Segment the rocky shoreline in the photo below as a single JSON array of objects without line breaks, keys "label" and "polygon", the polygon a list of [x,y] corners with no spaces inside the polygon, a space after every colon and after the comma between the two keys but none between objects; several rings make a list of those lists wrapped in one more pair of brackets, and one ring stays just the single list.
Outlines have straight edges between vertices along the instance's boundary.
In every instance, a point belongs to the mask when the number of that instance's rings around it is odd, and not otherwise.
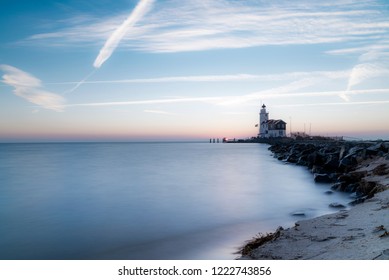
[{"label": "rocky shoreline", "polygon": [[289,229],[278,228],[274,233],[260,235],[247,243],[240,252],[242,256],[241,259],[389,259],[389,142],[381,141],[371,141],[367,142],[357,141],[286,141],[273,143],[269,148],[277,159],[290,163],[305,166],[313,173],[313,179],[319,183],[332,183],[332,191],[348,192],[356,198],[350,203],[355,206],[350,210],[306,220],[296,222],[295,226]]},{"label": "rocky shoreline", "polygon": [[303,141],[296,141],[288,143],[275,143],[268,149],[273,152],[274,156],[280,160],[299,165],[306,166],[313,174],[315,182],[322,183],[333,183],[332,189],[338,191],[354,193],[358,199],[354,203],[361,202],[365,199],[371,197],[377,192],[384,190],[387,186],[380,184],[380,178],[376,176],[385,176],[389,174],[386,164],[389,159],[389,142],[379,141],[362,142],[354,141],[321,141],[317,142]]}]

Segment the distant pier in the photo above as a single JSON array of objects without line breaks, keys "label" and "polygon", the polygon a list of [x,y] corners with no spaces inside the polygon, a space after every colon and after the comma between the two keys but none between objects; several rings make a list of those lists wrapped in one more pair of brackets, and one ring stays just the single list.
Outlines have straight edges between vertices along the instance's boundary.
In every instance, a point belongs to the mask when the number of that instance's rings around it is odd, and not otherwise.
[{"label": "distant pier", "polygon": [[220,143],[221,142],[219,138],[210,138],[209,141],[209,143]]}]

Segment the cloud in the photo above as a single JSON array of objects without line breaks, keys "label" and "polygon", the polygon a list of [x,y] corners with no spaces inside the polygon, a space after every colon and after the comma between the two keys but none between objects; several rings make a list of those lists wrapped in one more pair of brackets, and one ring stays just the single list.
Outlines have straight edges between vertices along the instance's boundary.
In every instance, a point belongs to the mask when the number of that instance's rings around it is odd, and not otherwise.
[{"label": "cloud", "polygon": [[[95,63],[95,67],[99,67],[112,52],[120,42],[121,46],[128,49],[149,52],[174,52],[197,51],[215,49],[228,49],[275,45],[317,44],[354,41],[360,44],[383,37],[389,30],[389,23],[385,12],[376,1],[349,1],[345,0],[313,1],[228,1],[224,0],[202,1],[190,0],[184,1],[169,0],[165,1],[156,1],[153,9],[145,19],[141,17],[147,12],[150,5],[132,13],[118,29],[117,24],[123,20],[123,15],[117,15],[107,18],[94,18],[88,15],[84,21],[78,18],[73,25],[69,19],[66,27],[51,33],[36,34],[28,38],[25,42],[35,43],[40,42],[46,45],[73,46],[97,45],[103,39],[112,34]],[[133,24],[137,21],[142,22],[138,25]]]},{"label": "cloud", "polygon": [[[264,82],[275,81],[286,81],[299,79],[316,77],[316,78],[320,77],[324,79],[332,79],[330,80],[349,78],[350,70],[341,70],[339,71],[324,71],[302,72],[290,72],[277,74],[259,75],[248,74],[240,73],[242,74],[221,75],[175,76],[154,78],[111,80],[103,80],[87,81],[83,80],[83,84],[118,84],[157,83],[174,83],[197,82],[256,82],[260,81]],[[77,87],[80,82],[54,82],[52,83],[44,83],[47,85],[66,85],[73,84]]]},{"label": "cloud", "polygon": [[[274,89],[262,91],[240,96],[230,96],[208,97],[171,98],[160,99],[138,100],[121,101],[111,102],[98,102],[90,103],[68,104],[64,107],[104,107],[119,106],[142,105],[161,104],[184,103],[208,103],[216,105],[233,105],[263,99],[273,99],[289,97],[313,97],[334,96],[338,96],[345,93],[345,91],[325,91],[297,92],[289,92],[286,90],[287,86],[285,86],[284,92],[277,91]],[[389,88],[382,89],[354,90],[347,91],[347,94],[351,95],[382,94],[389,95]],[[144,110],[150,113],[156,113],[157,111],[153,110]],[[294,91],[301,87],[294,85]],[[376,100],[374,104],[380,104]],[[323,105],[328,103],[319,103]],[[165,111],[158,111],[160,113]],[[356,102],[351,104],[357,104]],[[293,104],[289,105],[293,107]]]},{"label": "cloud", "polygon": [[370,101],[350,102],[342,102],[322,103],[310,103],[296,104],[292,104],[274,105],[273,107],[277,108],[277,107],[281,108],[288,107],[303,107],[310,106],[308,107],[315,106],[333,106],[352,105],[380,105],[389,104],[389,100],[377,100],[375,101]]},{"label": "cloud", "polygon": [[362,64],[358,64],[352,69],[348,83],[347,90],[349,90],[353,87],[361,83],[366,80],[377,77],[384,76],[388,76],[389,74],[389,69],[382,66],[378,64],[370,63],[364,63]]},{"label": "cloud", "polygon": [[117,47],[130,28],[136,24],[151,8],[154,0],[141,0],[137,5],[133,11],[128,17],[112,34],[105,43],[94,62],[94,68],[100,68],[103,63],[110,57],[113,52]]},{"label": "cloud", "polygon": [[274,93],[270,94],[266,92],[264,93],[259,92],[255,94],[259,97],[257,98],[269,99],[289,97],[310,97],[337,96],[346,95],[344,94],[351,95],[359,95],[380,94],[384,94],[389,95],[389,88],[384,88],[380,89],[373,89],[355,90],[351,90],[347,91],[343,90],[325,91],[314,91],[300,92],[278,93]]},{"label": "cloud", "polygon": [[17,68],[12,66],[6,65],[0,65],[0,70],[6,73],[1,77],[3,78],[2,82],[10,86],[14,87],[14,94],[32,103],[42,107],[48,109],[56,111],[62,111],[65,101],[63,97],[57,94],[47,91],[44,88],[43,90],[41,81],[32,75]]},{"label": "cloud", "polygon": [[64,106],[66,107],[98,107],[115,106],[138,105],[162,104],[180,103],[203,102],[212,102],[219,101],[223,98],[219,97],[195,97],[193,98],[170,98],[162,99],[140,100],[121,101],[111,102],[96,102],[90,103],[68,104]]},{"label": "cloud", "polygon": [[144,110],[145,113],[157,114],[164,115],[176,115],[175,113],[167,112],[168,111],[156,110]]},{"label": "cloud", "polygon": [[285,85],[274,88],[269,89],[240,96],[232,97],[227,99],[220,103],[220,105],[230,105],[249,102],[253,100],[258,100],[269,97],[272,98],[275,96],[285,96],[288,94],[293,94],[293,92],[315,85],[323,80],[322,77],[318,77],[313,75],[312,76],[303,78],[298,80],[295,80]]},{"label": "cloud", "polygon": [[347,48],[329,51],[326,53],[332,55],[346,55],[355,54],[359,55],[357,64],[350,71],[347,84],[347,88],[345,93],[340,94],[340,97],[349,103],[350,99],[348,93],[352,88],[359,85],[368,80],[380,77],[387,77],[389,74],[389,68],[386,66],[389,62],[389,40],[381,40],[373,44],[366,45],[354,48]]}]

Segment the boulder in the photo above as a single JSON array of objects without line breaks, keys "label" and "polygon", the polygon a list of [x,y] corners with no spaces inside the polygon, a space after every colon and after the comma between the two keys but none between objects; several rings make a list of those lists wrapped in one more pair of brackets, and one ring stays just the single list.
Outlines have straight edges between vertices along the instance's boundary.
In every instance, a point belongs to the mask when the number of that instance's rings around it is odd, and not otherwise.
[{"label": "boulder", "polygon": [[296,155],[294,154],[290,154],[286,159],[287,162],[292,163],[297,163],[298,161],[298,159]]},{"label": "boulder", "polygon": [[373,181],[369,181],[361,180],[361,181],[357,189],[356,190],[357,195],[360,196],[368,195],[371,196],[377,191],[377,183]]},{"label": "boulder", "polygon": [[365,148],[360,146],[356,146],[351,148],[350,149],[347,155],[345,156],[350,156],[355,155],[363,151],[364,149]]},{"label": "boulder", "polygon": [[346,146],[347,145],[343,145],[340,150],[339,153],[339,159],[341,159],[347,154],[348,150]]},{"label": "boulder", "polygon": [[330,171],[336,170],[339,166],[339,160],[337,156],[333,154],[329,156],[328,155],[326,162],[324,164],[324,168],[327,170],[332,170]]},{"label": "boulder", "polygon": [[336,208],[345,208],[347,207],[342,204],[336,202],[334,203],[329,204],[329,207]]},{"label": "boulder", "polygon": [[335,183],[335,184],[331,186],[331,189],[335,191],[338,191],[342,189],[342,183],[338,182],[339,183]]},{"label": "boulder", "polygon": [[338,167],[343,170],[348,170],[353,167],[357,164],[357,160],[355,156],[353,155],[349,155],[340,160]]},{"label": "boulder", "polygon": [[372,173],[375,175],[381,176],[386,175],[389,173],[388,170],[388,168],[387,164],[381,164],[379,165],[372,170]]},{"label": "boulder", "polygon": [[356,191],[359,186],[359,183],[354,183],[346,185],[344,189],[342,190],[345,192],[352,193]]},{"label": "boulder", "polygon": [[308,163],[305,156],[301,156],[298,160],[297,165],[306,166],[308,166]]},{"label": "boulder", "polygon": [[298,216],[303,217],[301,216],[306,216],[305,212],[301,211],[297,211],[290,214],[293,216]]},{"label": "boulder", "polygon": [[358,204],[363,203],[366,199],[368,197],[364,196],[366,197],[359,197],[352,201],[348,203],[349,205],[354,206]]},{"label": "boulder", "polygon": [[318,183],[329,183],[333,182],[332,176],[331,176],[328,174],[320,174],[316,173],[315,175],[314,173],[314,181]]},{"label": "boulder", "polygon": [[316,164],[317,152],[313,151],[315,152],[310,153],[307,157],[308,166],[310,166],[312,168],[313,165]]},{"label": "boulder", "polygon": [[339,176],[337,181],[341,183],[345,183],[348,184],[358,182],[360,178],[356,174],[352,173],[347,173]]},{"label": "boulder", "polygon": [[366,154],[369,155],[377,155],[381,152],[385,153],[389,151],[387,149],[383,142],[381,142],[367,148],[366,150]]}]

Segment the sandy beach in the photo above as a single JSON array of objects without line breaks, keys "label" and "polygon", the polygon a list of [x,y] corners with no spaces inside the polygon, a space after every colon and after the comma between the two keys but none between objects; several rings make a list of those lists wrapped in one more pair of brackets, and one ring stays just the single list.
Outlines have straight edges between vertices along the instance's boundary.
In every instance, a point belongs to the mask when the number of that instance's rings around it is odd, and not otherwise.
[{"label": "sandy beach", "polygon": [[[284,259],[288,260],[301,259],[335,260],[339,259],[354,260],[389,260],[389,158],[380,156],[367,159],[359,164],[358,168],[352,173],[365,175],[361,180],[362,184],[369,185],[374,184],[376,191],[374,195],[363,202],[354,206],[349,210],[341,210],[336,213],[296,222],[294,227],[286,229],[279,228],[272,234],[263,234],[258,238],[251,240],[252,247],[242,253],[241,259]],[[263,242],[258,242],[262,238]]]}]

